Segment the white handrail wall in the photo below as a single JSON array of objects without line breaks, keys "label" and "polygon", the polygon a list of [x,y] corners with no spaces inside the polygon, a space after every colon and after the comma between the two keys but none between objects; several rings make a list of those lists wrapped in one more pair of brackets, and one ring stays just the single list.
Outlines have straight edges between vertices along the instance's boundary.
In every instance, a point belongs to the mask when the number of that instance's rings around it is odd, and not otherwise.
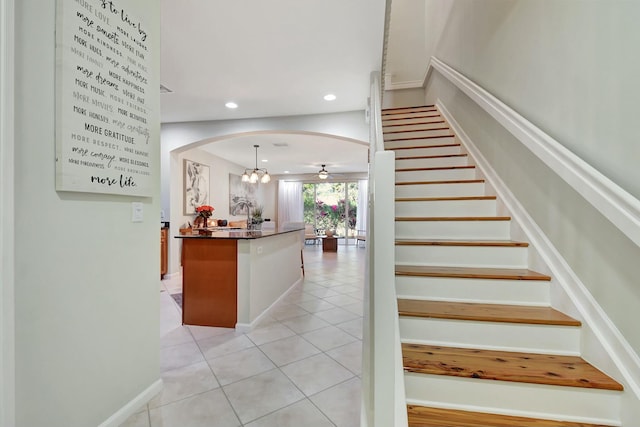
[{"label": "white handrail wall", "polygon": [[638,246],[640,246],[640,200],[634,197],[554,139],[487,91],[437,58],[431,57],[425,79],[429,77],[429,70],[435,69],[473,100],[499,123],[521,141],[524,145],[619,229]]},{"label": "white handrail wall", "polygon": [[394,220],[395,176],[395,153],[384,150],[381,117],[381,86],[379,73],[371,73],[370,127],[369,211],[367,233],[367,256],[363,356],[363,407],[361,425],[370,427],[407,426],[407,419],[404,386],[395,282],[394,244],[395,236]]}]

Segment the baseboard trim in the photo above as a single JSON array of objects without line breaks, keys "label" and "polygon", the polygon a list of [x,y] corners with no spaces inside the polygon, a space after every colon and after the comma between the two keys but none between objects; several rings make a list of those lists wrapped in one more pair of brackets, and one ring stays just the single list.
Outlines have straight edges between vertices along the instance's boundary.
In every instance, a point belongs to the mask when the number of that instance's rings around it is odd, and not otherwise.
[{"label": "baseboard trim", "polygon": [[138,412],[140,408],[148,402],[162,390],[163,384],[162,379],[158,379],[137,396],[125,405],[100,425],[98,427],[118,427],[125,421],[134,414]]},{"label": "baseboard trim", "polygon": [[235,328],[238,332],[246,333],[249,332],[264,319],[273,308],[278,304],[290,293],[294,290],[296,286],[303,282],[303,278],[302,276],[297,280],[277,299],[267,308],[250,323],[236,323]]},{"label": "baseboard trim", "polygon": [[163,276],[163,280],[172,279],[176,277],[181,276],[182,273],[179,270],[178,272],[170,273],[168,273]]},{"label": "baseboard trim", "polygon": [[488,182],[496,192],[498,196],[510,212],[512,217],[519,225],[550,270],[554,278],[566,293],[577,311],[583,319],[583,323],[594,335],[623,377],[626,386],[630,388],[638,399],[640,399],[640,358],[578,277],[530,215],[526,211],[462,128],[449,112],[441,100],[437,100],[436,104],[442,115],[449,123],[452,129],[474,160]]},{"label": "baseboard trim", "polygon": [[640,201],[569,150],[553,138],[481,87],[457,71],[435,57],[431,57],[425,77],[431,68],[435,69],[476,103],[566,182],[627,236],[632,241],[640,247]]}]

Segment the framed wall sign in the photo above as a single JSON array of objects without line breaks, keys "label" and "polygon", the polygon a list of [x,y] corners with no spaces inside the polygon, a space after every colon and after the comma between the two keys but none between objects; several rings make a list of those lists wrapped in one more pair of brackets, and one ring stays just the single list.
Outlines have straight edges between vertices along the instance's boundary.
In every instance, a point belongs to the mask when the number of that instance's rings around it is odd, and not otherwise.
[{"label": "framed wall sign", "polygon": [[202,205],[209,205],[210,179],[210,175],[209,166],[189,160],[184,159],[184,179],[183,177],[184,187],[183,191],[184,197],[184,206],[183,215],[196,215],[196,208]]},{"label": "framed wall sign", "polygon": [[159,169],[152,154],[150,135],[151,122],[157,98],[154,93],[159,88],[151,86],[152,54],[145,23],[132,9],[131,3],[125,0],[57,0],[56,29],[56,190],[61,191],[73,191],[138,196],[153,196],[154,183],[159,179],[153,173]]}]

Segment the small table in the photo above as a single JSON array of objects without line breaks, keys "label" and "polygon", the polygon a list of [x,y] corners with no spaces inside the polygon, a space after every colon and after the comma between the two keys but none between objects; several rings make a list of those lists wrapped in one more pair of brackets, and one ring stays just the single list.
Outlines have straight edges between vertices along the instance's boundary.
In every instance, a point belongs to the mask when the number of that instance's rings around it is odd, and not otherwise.
[{"label": "small table", "polygon": [[330,236],[325,236],[322,238],[322,242],[323,252],[337,252],[337,241],[338,239],[334,236],[328,237]]}]

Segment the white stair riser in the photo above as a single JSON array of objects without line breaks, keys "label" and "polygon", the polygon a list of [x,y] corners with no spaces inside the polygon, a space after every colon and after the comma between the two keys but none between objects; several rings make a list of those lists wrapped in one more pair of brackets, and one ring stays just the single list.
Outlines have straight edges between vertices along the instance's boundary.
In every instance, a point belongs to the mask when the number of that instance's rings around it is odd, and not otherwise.
[{"label": "white stair riser", "polygon": [[[391,119],[414,119],[417,117],[436,115],[440,114],[437,110],[429,109],[424,109],[420,110],[416,110],[396,111],[391,114],[382,114],[382,120],[383,124],[388,122],[390,118]],[[396,120],[391,120],[392,122]]]},{"label": "white stair riser", "polygon": [[436,122],[444,120],[440,114],[435,112],[429,112],[420,115],[429,116],[429,117],[398,118],[394,120],[390,120],[391,116],[386,116],[390,118],[388,119],[383,118],[382,122],[383,130],[391,129],[387,125],[411,125],[423,123],[428,122]]},{"label": "white stair riser", "polygon": [[619,392],[604,390],[532,384],[452,377],[439,375],[426,375],[411,373],[405,373],[405,385],[408,403],[412,404],[508,414],[528,417],[579,421],[587,423],[618,425],[621,404]]},{"label": "white stair riser", "polygon": [[470,180],[476,178],[476,172],[475,168],[464,168],[462,169],[445,169],[427,170],[405,171],[396,171],[395,177],[397,182],[422,181],[447,180]]},{"label": "white stair riser", "polygon": [[456,143],[457,141],[455,137],[447,136],[441,136],[443,137],[412,140],[407,140],[385,141],[384,145],[386,149],[396,148],[403,147],[411,147],[419,145],[421,146],[438,145]]},{"label": "white stair riser", "polygon": [[433,217],[468,216],[495,216],[497,211],[496,200],[439,200],[435,201],[404,201],[395,203],[395,212],[397,217],[414,217],[429,216]]},{"label": "white stair riser", "polygon": [[483,182],[474,182],[470,183],[429,184],[396,185],[395,198],[415,197],[475,197],[484,195],[485,191],[485,186]]},{"label": "white stair riser", "polygon": [[445,239],[490,239],[501,240],[510,238],[510,226],[509,221],[396,221],[395,226],[396,238],[422,238]]},{"label": "white stair riser", "polygon": [[406,342],[456,347],[479,348],[497,350],[554,354],[567,354],[578,355],[580,350],[580,327],[559,326],[497,322],[486,322],[462,320],[439,319],[401,316],[399,321],[401,341]]},{"label": "white stair riser", "polygon": [[395,259],[396,265],[440,266],[494,268],[527,268],[528,247],[467,246],[416,245],[395,245]]},{"label": "white stair riser", "polygon": [[457,145],[451,145],[453,146],[436,147],[420,148],[404,149],[398,150],[394,150],[396,155],[396,159],[404,157],[429,156],[461,154],[461,146]]},{"label": "white stair riser", "polygon": [[395,169],[414,168],[428,168],[435,167],[458,166],[464,166],[468,165],[468,156],[458,156],[456,157],[446,157],[424,158],[414,158],[401,160],[395,159]]},{"label": "white stair riser", "polygon": [[441,126],[435,127],[431,129],[408,132],[388,133],[384,134],[384,140],[389,141],[396,139],[403,139],[408,138],[412,139],[421,138],[430,138],[437,135],[453,135],[452,131],[448,128],[446,124],[442,124]]},{"label": "white stair riser", "polygon": [[546,281],[516,280],[502,280],[463,278],[429,277],[411,276],[395,276],[396,290],[398,298],[413,299],[447,300],[461,302],[517,304],[548,305],[550,300],[550,282]]},{"label": "white stair riser", "polygon": [[442,118],[436,117],[431,118],[419,119],[412,120],[415,124],[408,124],[400,125],[404,123],[399,120],[397,122],[399,123],[387,122],[387,125],[395,124],[391,126],[384,126],[383,131],[384,135],[389,135],[401,132],[409,133],[405,131],[417,131],[426,130],[443,127],[448,125]]}]

